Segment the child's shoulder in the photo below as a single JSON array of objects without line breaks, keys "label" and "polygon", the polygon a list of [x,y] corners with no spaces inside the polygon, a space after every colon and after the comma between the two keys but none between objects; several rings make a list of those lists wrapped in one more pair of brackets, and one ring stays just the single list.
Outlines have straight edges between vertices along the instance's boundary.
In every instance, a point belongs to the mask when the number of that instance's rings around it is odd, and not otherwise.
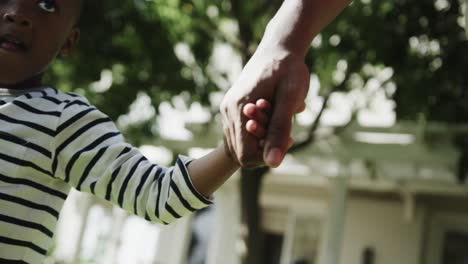
[{"label": "child's shoulder", "polygon": [[89,103],[87,99],[84,96],[77,93],[71,92],[63,92],[54,88],[50,87],[45,89],[47,95],[57,97],[55,98],[61,99],[65,101],[79,100],[85,102]]},{"label": "child's shoulder", "polygon": [[88,100],[88,99],[81,95],[77,93],[67,92],[63,92],[51,87],[48,87],[36,92],[33,92],[26,95],[26,97],[31,98],[35,98],[33,97],[45,99],[50,102],[56,104],[57,106],[68,107],[75,105],[82,106],[91,107],[91,105]]}]

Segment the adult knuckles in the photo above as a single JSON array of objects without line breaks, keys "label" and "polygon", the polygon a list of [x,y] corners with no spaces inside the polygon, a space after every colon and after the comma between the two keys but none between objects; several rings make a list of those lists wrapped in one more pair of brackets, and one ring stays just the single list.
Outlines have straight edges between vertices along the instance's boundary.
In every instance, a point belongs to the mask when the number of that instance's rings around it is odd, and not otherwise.
[{"label": "adult knuckles", "polygon": [[290,133],[291,132],[286,130],[283,122],[277,122],[276,123],[272,123],[268,129],[268,133],[266,141],[269,146],[270,144],[270,148],[274,146],[274,147],[278,147],[282,149],[285,149],[287,145],[288,137]]},{"label": "adult knuckles", "polygon": [[263,164],[263,157],[261,157],[261,155],[257,153],[253,154],[249,154],[243,153],[241,155],[237,157],[238,160],[240,165],[244,168],[250,168],[257,167]]}]

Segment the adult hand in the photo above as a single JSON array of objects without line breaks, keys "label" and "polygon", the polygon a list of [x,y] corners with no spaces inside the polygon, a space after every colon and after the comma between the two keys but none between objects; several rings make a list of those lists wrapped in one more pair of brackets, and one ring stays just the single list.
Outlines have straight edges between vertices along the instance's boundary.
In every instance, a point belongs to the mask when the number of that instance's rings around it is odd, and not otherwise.
[{"label": "adult hand", "polygon": [[[280,165],[288,149],[293,115],[304,110],[304,101],[308,91],[309,83],[309,73],[302,56],[296,56],[284,50],[279,49],[258,50],[243,69],[240,76],[226,95],[221,105],[221,110],[225,140],[225,144],[231,155],[244,167],[251,167],[266,164],[271,167],[276,167]],[[262,149],[257,138],[247,132],[245,128],[247,119],[242,113],[244,106],[249,103],[254,103],[260,98],[271,100],[273,107],[272,116],[268,128],[264,148]]]}]

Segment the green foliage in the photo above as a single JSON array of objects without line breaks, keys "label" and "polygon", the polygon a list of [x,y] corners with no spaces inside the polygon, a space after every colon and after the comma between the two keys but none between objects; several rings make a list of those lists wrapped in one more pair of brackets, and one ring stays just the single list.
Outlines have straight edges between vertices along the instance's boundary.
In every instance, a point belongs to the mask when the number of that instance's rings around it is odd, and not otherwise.
[{"label": "green foliage", "polygon": [[[250,36],[249,43],[257,43],[261,36],[261,30],[273,11],[270,7],[270,13],[263,13],[257,8],[258,19],[263,21],[261,27],[251,15],[243,10],[254,8],[257,2],[253,2],[245,7],[240,2],[223,0],[217,1],[199,0],[195,1],[177,0],[156,0],[150,1],[142,0],[124,1],[118,4],[110,0],[87,1],[80,21],[81,37],[78,49],[67,57],[59,59],[51,68],[45,78],[45,82],[64,91],[73,91],[83,94],[96,106],[115,120],[120,116],[128,112],[130,104],[134,101],[139,93],[143,92],[149,95],[155,108],[163,101],[169,101],[173,96],[185,91],[191,92],[191,100],[208,104],[210,93],[220,90],[210,78],[208,65],[215,41],[238,43],[242,42],[231,32],[221,32],[220,27],[223,21],[238,21],[233,12],[232,3],[236,3],[236,13],[242,15],[242,22],[245,28],[250,27],[258,31],[255,36]],[[135,143],[142,137],[154,136],[150,129],[152,121],[127,128],[126,137]],[[194,58],[194,63],[186,63],[175,55],[175,46],[181,43],[187,44]],[[112,83],[109,89],[93,90],[93,83],[99,81],[103,71],[111,73]],[[257,3],[263,6],[268,2],[264,0]]]},{"label": "green foliage", "polygon": [[[367,64],[393,67],[395,73],[393,79],[398,88],[394,97],[397,104],[398,119],[417,119],[420,114],[424,114],[428,120],[447,122],[468,122],[468,75],[466,69],[468,65],[468,42],[460,25],[461,9],[458,1],[412,1],[408,0],[388,1],[362,1],[356,1],[332,24],[322,33],[323,45],[319,48],[311,50],[308,57],[309,64],[322,78],[322,82],[331,86],[331,73],[336,62],[341,59],[348,62],[348,77],[353,73],[363,76],[362,69]],[[335,46],[328,41],[333,34],[338,34],[341,40],[339,45]],[[342,86],[350,88],[349,82]]]},{"label": "green foliage", "polygon": [[[262,36],[265,26],[283,1],[197,0],[144,0],[122,1],[101,0],[87,2],[81,22],[82,37],[77,51],[55,63],[45,80],[64,91],[77,91],[88,97],[92,103],[115,119],[128,111],[130,105],[141,91],[149,95],[154,106],[184,91],[189,91],[192,100],[208,104],[210,93],[219,89],[208,73],[210,58],[215,42],[227,42],[237,50],[244,62],[250,57]],[[367,78],[362,70],[368,65],[392,67],[395,73],[392,79],[398,87],[396,94],[392,95],[396,101],[398,117],[402,119],[415,119],[422,113],[430,120],[453,122],[468,121],[468,100],[467,83],[468,49],[467,40],[459,23],[461,10],[458,1],[435,1],[449,4],[438,8],[433,0],[414,1],[406,0],[385,1],[357,0],[333,23],[321,34],[322,46],[311,49],[306,59],[312,72],[317,73],[322,83],[322,93],[332,90],[346,90],[353,89],[351,76],[358,75]],[[154,136],[150,130],[151,122],[127,129],[126,134],[131,139]],[[104,69],[111,73],[113,82],[110,89],[100,91],[93,89],[91,84],[99,80]],[[180,43],[187,45],[194,57],[194,63],[188,65],[175,55],[175,46]],[[340,59],[346,61],[348,66],[343,83],[333,81],[333,74]],[[227,32],[221,28],[225,22],[235,22],[239,32]],[[330,38],[339,36],[339,43],[330,43]],[[418,44],[423,50],[417,49]]]}]

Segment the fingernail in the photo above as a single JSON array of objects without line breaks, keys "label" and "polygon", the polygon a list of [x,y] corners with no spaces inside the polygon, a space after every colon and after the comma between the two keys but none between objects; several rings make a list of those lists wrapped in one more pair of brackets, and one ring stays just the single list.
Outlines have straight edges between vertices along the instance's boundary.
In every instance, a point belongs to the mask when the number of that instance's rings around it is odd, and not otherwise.
[{"label": "fingernail", "polygon": [[267,156],[267,160],[266,161],[269,166],[275,168],[279,166],[282,160],[282,153],[279,148],[275,148],[271,150],[270,150]]}]

